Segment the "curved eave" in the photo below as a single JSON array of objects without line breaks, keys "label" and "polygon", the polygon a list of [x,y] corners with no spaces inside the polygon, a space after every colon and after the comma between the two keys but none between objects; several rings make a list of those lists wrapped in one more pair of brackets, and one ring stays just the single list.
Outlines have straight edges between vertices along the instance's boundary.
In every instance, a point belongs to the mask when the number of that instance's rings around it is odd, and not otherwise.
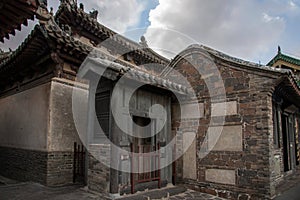
[{"label": "curved eave", "polygon": [[21,26],[22,24],[26,26],[28,25],[28,19],[34,20],[34,16],[38,8],[38,2],[35,0],[15,0],[13,1],[1,1],[0,4],[0,41],[4,43],[4,38],[9,39],[9,34],[15,35],[15,31],[16,29],[20,31],[21,30]]},{"label": "curved eave", "polygon": [[30,63],[32,63],[41,55],[47,50],[48,46],[44,37],[42,28],[38,25],[35,26],[35,27],[25,40],[22,43],[19,47],[6,58],[1,61],[0,66],[0,74],[2,75],[8,71],[12,70],[13,67],[15,71],[18,67],[26,66]]},{"label": "curved eave", "polygon": [[141,56],[150,61],[150,63],[159,63],[164,65],[168,65],[170,61],[166,58],[160,55],[151,49],[149,48],[145,48],[139,44],[115,32],[103,25],[99,23],[96,19],[92,18],[86,13],[82,10],[76,6],[68,3],[62,3],[59,8],[55,16],[55,20],[61,23],[71,23],[74,25],[80,26],[93,35],[103,41],[109,38],[117,44],[122,46],[128,49],[128,52],[133,52],[138,55]]}]

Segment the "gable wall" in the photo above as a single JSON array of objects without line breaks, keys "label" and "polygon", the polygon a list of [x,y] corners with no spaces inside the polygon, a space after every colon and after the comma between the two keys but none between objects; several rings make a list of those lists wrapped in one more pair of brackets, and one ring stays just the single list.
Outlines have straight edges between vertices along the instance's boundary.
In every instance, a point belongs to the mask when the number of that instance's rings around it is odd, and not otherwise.
[{"label": "gable wall", "polygon": [[[181,120],[181,128],[178,126],[180,120],[173,119],[173,130],[178,135],[185,134],[186,132],[195,131],[197,135],[195,151],[197,176],[194,178],[190,178],[183,173],[184,164],[180,159],[177,163],[177,167],[179,178],[194,189],[220,196],[232,199],[247,199],[248,197],[252,199],[266,199],[271,197],[274,192],[274,187],[269,183],[270,177],[270,146],[272,139],[272,118],[271,111],[272,106],[271,89],[273,85],[273,80],[259,74],[229,66],[225,63],[211,59],[208,63],[207,57],[202,54],[195,53],[187,58],[191,63],[181,61],[174,67],[186,76],[194,88],[199,104],[203,104],[204,110],[204,116],[197,119]],[[222,117],[218,114],[212,116],[211,110],[227,106],[227,115],[225,116],[224,127],[222,124]],[[216,97],[221,90],[221,86],[223,82],[226,92],[226,103],[220,99],[210,97]],[[224,81],[219,82],[216,74],[213,70],[214,62]],[[206,76],[210,75],[206,83],[201,78],[195,71],[195,68]],[[215,144],[213,139],[219,134],[220,136]],[[209,94],[208,85],[212,87]],[[182,137],[178,137],[179,144]]]}]

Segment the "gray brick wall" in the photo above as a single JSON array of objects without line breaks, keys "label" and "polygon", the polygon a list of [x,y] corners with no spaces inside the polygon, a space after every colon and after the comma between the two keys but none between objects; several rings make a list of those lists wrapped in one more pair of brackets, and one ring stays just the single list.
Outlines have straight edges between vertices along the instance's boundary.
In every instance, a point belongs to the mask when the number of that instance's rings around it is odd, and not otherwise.
[{"label": "gray brick wall", "polygon": [[46,174],[47,170],[47,153],[39,151],[27,150],[12,148],[4,147],[0,147],[0,172],[3,176],[14,179],[22,181],[31,181],[40,183],[45,185],[47,178]]},{"label": "gray brick wall", "polygon": [[40,183],[44,185],[53,186],[69,184],[73,182],[73,152],[46,152],[30,150],[19,149],[6,147],[0,147],[0,174],[6,177],[22,181],[31,181]]},{"label": "gray brick wall", "polygon": [[[258,72],[254,73],[248,69],[237,69],[236,66],[230,66],[226,63],[217,60],[217,66],[223,80],[226,92],[226,102],[233,101],[237,102],[237,114],[225,117],[225,125],[232,126],[242,126],[242,151],[211,151],[207,156],[201,159],[197,156],[197,180],[186,179],[182,179],[182,159],[177,160],[177,171],[179,176],[177,180],[196,190],[231,199],[267,199],[271,198],[273,191],[271,181],[271,169],[269,156],[272,138],[271,109],[271,93],[275,79],[266,77],[262,74]],[[210,84],[215,85],[215,89],[210,94],[206,84],[197,73],[194,72],[194,66],[199,67],[203,73],[212,74],[210,66],[203,64],[205,59],[201,54],[195,53],[191,56],[186,58],[195,66],[183,61],[179,62],[174,68],[183,74],[186,74],[189,81],[198,96],[198,102],[204,103],[204,117],[198,120],[200,125],[197,131],[197,154],[200,150],[200,146],[204,143],[210,121],[211,119],[214,125],[218,125],[218,117],[211,117],[211,106],[212,96],[217,96],[219,89],[216,74],[211,75],[210,80]],[[207,169],[214,169],[235,170],[235,185],[210,182],[206,180],[206,175],[205,173]],[[172,118],[172,131],[179,133],[192,129],[190,123]]]}]

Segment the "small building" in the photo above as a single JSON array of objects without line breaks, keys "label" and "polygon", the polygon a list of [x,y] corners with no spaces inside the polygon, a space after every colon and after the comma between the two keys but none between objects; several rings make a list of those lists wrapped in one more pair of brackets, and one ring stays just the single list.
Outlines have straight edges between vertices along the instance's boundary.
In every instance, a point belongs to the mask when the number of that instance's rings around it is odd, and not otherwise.
[{"label": "small building", "polygon": [[195,44],[188,47],[171,60],[163,57],[148,47],[144,37],[139,44],[117,34],[97,21],[97,12],[85,13],[83,5],[78,6],[76,2],[64,0],[54,16],[43,7],[39,15],[40,24],[36,25],[24,42],[13,52],[1,56],[0,67],[0,161],[0,173],[5,176],[21,180],[38,182],[50,186],[64,185],[79,181],[87,185],[89,189],[108,195],[122,195],[142,190],[180,184],[192,189],[230,199],[270,199],[275,196],[279,185],[285,183],[285,177],[294,175],[299,168],[300,91],[292,70],[266,66],[241,60],[207,47]]},{"label": "small building", "polygon": [[278,52],[276,56],[267,64],[267,66],[271,66],[277,68],[289,69],[293,71],[294,75],[295,74],[298,81],[299,83],[300,77],[300,59],[298,58],[293,57],[282,53],[281,51],[281,47],[279,45],[278,48]]}]

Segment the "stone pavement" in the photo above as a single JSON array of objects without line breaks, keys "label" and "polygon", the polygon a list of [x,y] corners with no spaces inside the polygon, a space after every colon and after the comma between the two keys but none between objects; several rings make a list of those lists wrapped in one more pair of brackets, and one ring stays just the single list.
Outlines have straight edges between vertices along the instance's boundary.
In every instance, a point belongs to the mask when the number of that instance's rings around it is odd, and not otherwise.
[{"label": "stone pavement", "polygon": [[[35,183],[28,182],[22,183],[2,177],[0,175],[0,200],[108,200],[109,198],[104,196],[100,194],[92,193],[86,190],[80,185],[75,185],[60,187],[46,187],[42,185]],[[153,190],[146,192],[141,192],[137,194],[133,195],[129,195],[125,197],[119,198],[119,200],[139,200],[148,199],[155,200],[153,199],[167,200],[222,200],[222,198],[217,197],[197,192],[191,190],[187,190],[182,187],[168,187],[163,189],[158,190]]]},{"label": "stone pavement", "polygon": [[170,197],[170,200],[190,200],[194,199],[201,200],[223,200],[223,198],[218,197],[207,194],[202,193],[191,190],[188,190],[184,193],[173,196]]},{"label": "stone pavement", "polygon": [[299,200],[300,198],[300,168],[298,167],[295,174],[292,174],[284,178],[284,182],[276,187],[277,195],[278,196],[274,199],[277,200]]},{"label": "stone pavement", "polygon": [[157,199],[164,200],[214,200],[222,200],[224,199],[218,197],[207,194],[202,193],[191,190],[186,190],[185,188],[176,186],[177,187],[168,187],[160,189],[157,189],[146,192],[139,193],[134,195],[129,195],[128,197],[124,197],[117,199],[120,200],[146,200],[150,199],[153,200],[159,200]]}]

